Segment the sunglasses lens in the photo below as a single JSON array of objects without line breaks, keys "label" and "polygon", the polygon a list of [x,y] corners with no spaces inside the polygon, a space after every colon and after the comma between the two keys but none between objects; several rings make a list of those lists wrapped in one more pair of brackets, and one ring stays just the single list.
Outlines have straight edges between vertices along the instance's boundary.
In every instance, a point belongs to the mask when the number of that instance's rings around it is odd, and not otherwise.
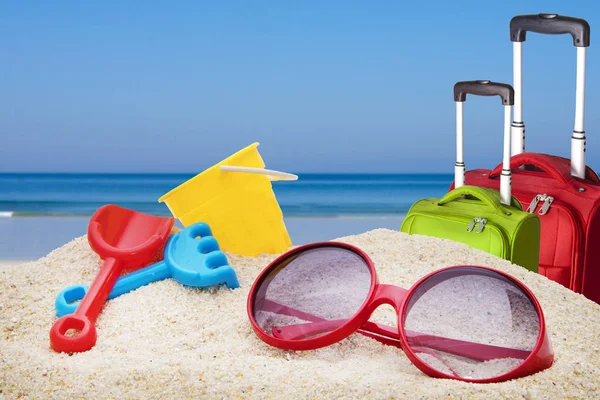
[{"label": "sunglasses lens", "polygon": [[470,379],[487,379],[505,374],[522,364],[536,345],[540,331],[540,321],[537,309],[527,293],[509,279],[492,271],[469,267],[462,267],[442,271],[421,283],[408,300],[404,321],[405,330],[410,348],[419,359],[433,369],[451,376]]},{"label": "sunglasses lens", "polygon": [[358,254],[348,249],[331,246],[324,246],[304,251],[289,256],[272,269],[255,290],[253,305],[253,317],[258,325],[266,334],[288,340],[304,340],[325,335],[335,330],[355,315],[369,294],[371,282],[371,273],[367,262]]}]

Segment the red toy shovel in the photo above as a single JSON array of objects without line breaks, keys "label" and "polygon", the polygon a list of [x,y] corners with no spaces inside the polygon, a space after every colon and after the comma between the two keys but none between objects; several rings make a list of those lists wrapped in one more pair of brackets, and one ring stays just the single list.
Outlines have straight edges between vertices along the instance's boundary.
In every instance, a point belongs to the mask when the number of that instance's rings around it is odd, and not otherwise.
[{"label": "red toy shovel", "polygon": [[[88,227],[88,240],[91,247],[104,261],[98,273],[85,296],[74,313],[62,317],[55,322],[50,331],[50,342],[53,349],[58,352],[81,352],[89,350],[95,345],[97,336],[95,326],[95,322],[109,294],[120,275],[122,269],[130,267],[141,267],[151,261],[158,251],[165,245],[174,222],[174,218],[168,218],[153,216],[110,204],[99,208],[91,218]],[[67,336],[66,332],[72,329],[78,332],[75,336]]]}]

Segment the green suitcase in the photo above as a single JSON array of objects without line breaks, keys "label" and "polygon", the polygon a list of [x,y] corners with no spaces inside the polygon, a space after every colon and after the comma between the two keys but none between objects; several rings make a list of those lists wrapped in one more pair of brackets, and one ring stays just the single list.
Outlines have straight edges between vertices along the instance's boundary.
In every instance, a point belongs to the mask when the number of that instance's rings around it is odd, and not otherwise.
[{"label": "green suitcase", "polygon": [[[511,85],[486,81],[463,81],[456,84],[454,88],[457,111],[457,161],[455,165],[455,189],[449,192],[441,198],[428,198],[420,200],[413,204],[402,223],[400,230],[405,233],[431,236],[460,242],[510,261],[515,264],[537,273],[539,260],[540,238],[540,220],[538,215],[523,211],[521,204],[511,193],[511,173],[509,165],[511,112],[514,101],[514,91]],[[467,94],[488,96],[499,95],[505,108],[504,147],[504,157],[500,191],[488,188],[464,185],[465,167],[463,159],[463,104]]]}]

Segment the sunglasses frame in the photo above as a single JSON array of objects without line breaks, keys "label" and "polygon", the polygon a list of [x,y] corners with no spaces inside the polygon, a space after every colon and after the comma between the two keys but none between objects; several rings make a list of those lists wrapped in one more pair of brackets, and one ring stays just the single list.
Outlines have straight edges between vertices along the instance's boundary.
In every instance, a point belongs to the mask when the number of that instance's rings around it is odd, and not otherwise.
[{"label": "sunglasses frame", "polygon": [[[430,377],[452,379],[473,383],[494,383],[519,378],[539,372],[552,366],[555,358],[547,332],[542,308],[532,291],[515,278],[501,271],[489,267],[469,265],[459,265],[440,268],[422,277],[407,289],[392,285],[380,283],[373,261],[364,251],[355,246],[346,243],[331,241],[329,242],[317,242],[299,246],[282,254],[268,264],[255,280],[249,292],[247,303],[247,311],[253,330],[260,339],[271,346],[285,350],[312,350],[328,346],[338,342],[355,333],[361,333],[385,344],[390,344],[391,340],[385,337],[379,338],[375,334],[361,332],[361,327],[367,323],[373,312],[380,306],[386,304],[393,307],[397,315],[398,333],[399,346],[410,360],[417,368]],[[526,294],[536,309],[539,320],[539,332],[536,344],[525,360],[515,368],[501,375],[483,379],[475,379],[453,376],[437,370],[429,366],[416,355],[409,344],[404,325],[406,309],[413,294],[427,279],[443,271],[467,267],[490,271],[507,279]],[[356,313],[336,329],[326,334],[308,339],[292,340],[274,337],[263,331],[254,318],[254,301],[258,290],[269,273],[283,262],[308,250],[313,250],[320,248],[339,248],[351,251],[363,259],[370,271],[371,282],[368,294]]]}]

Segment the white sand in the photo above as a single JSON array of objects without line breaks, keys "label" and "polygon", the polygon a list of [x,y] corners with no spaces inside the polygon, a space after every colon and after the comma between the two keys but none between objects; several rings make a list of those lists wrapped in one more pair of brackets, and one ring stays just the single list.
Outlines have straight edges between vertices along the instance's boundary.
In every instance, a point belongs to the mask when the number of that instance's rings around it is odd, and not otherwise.
[{"label": "white sand", "polygon": [[[391,398],[462,399],[522,398],[533,399],[600,399],[600,306],[540,276],[483,252],[446,240],[408,235],[383,228],[363,234],[339,240],[360,246],[374,260],[381,282],[408,287],[424,274],[443,266],[469,263],[496,267],[520,279],[535,293],[543,308],[556,359],[553,367],[535,375],[497,384],[470,384],[452,380],[430,378],[415,368],[400,350],[356,334],[335,345],[314,351],[296,352],[279,350],[260,341],[252,331],[246,312],[247,292],[258,274],[275,256],[245,258],[228,254],[230,263],[237,271],[241,288],[234,290],[222,288],[202,291],[186,288],[172,280],[155,283],[108,302],[97,322],[98,343],[91,351],[71,355],[57,354],[49,346],[48,332],[55,319],[54,300],[57,293],[67,285],[90,282],[97,271],[99,259],[89,248],[85,237],[78,238],[37,261],[0,268],[0,398],[113,398],[126,399],[190,398],[323,399],[332,398],[387,399]],[[395,326],[395,318],[390,306],[382,306],[371,319]]]}]

